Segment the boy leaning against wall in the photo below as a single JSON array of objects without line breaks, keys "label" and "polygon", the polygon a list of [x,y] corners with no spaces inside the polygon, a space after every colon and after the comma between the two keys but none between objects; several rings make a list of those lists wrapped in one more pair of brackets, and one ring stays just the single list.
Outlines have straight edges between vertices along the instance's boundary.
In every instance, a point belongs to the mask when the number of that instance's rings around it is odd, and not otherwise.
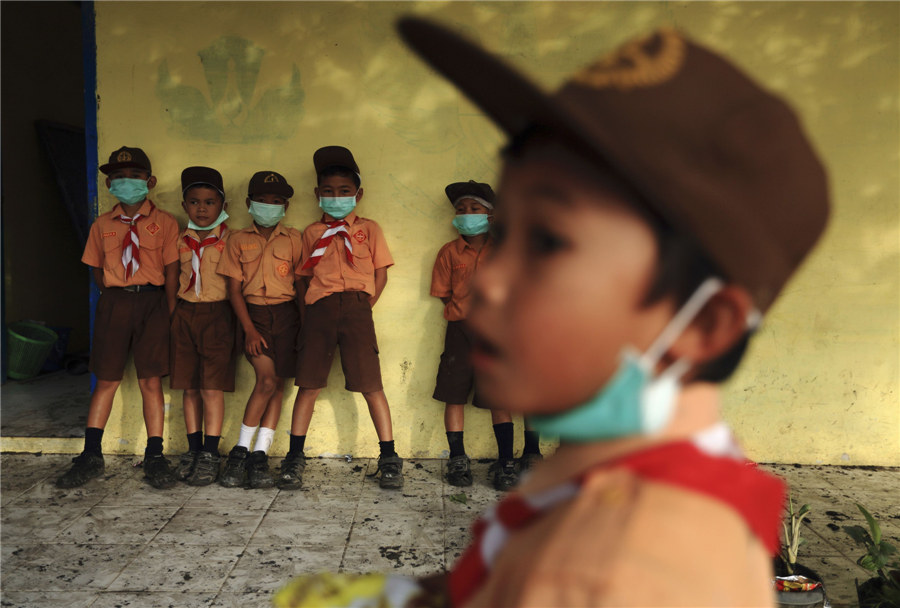
[{"label": "boy leaning against wall", "polygon": [[[261,171],[254,174],[249,181],[246,203],[254,223],[230,236],[217,272],[227,278],[228,297],[245,335],[244,353],[255,371],[255,383],[244,412],[238,442],[231,450],[219,480],[223,487],[240,487],[246,484],[253,489],[273,487],[275,482],[268,469],[268,454],[281,412],[285,379],[293,377],[296,364],[296,339],[300,321],[293,269],[299,263],[301,254],[301,236],[299,230],[281,223],[294,191],[282,175],[273,171]],[[255,433],[256,441],[250,449]]]},{"label": "boy leaning against wall", "polygon": [[[433,398],[445,403],[444,422],[450,452],[447,467],[447,482],[454,486],[470,486],[473,482],[470,463],[464,444],[464,409],[474,385],[474,374],[471,361],[471,334],[465,323],[471,304],[471,279],[481,260],[487,258],[493,248],[493,239],[489,231],[496,197],[491,185],[471,180],[449,184],[444,190],[455,211],[453,225],[460,234],[459,238],[445,244],[439,251],[433,268],[430,294],[441,299],[444,304],[443,315],[447,322],[443,352],[441,356]],[[519,466],[513,456],[513,423],[509,413],[499,409],[491,409],[492,424],[498,448],[498,458],[490,469],[494,489],[505,491],[513,487],[519,480]],[[534,462],[541,459],[536,431],[526,429],[522,463]],[[477,407],[485,407],[475,386],[473,404]]]},{"label": "boy leaning against wall", "polygon": [[188,226],[181,234],[179,246],[180,267],[178,298],[171,325],[171,388],[183,390],[183,406],[189,451],[182,455],[175,469],[176,478],[194,486],[205,486],[217,481],[220,465],[218,448],[224,417],[224,393],[235,391],[235,316],[228,299],[226,277],[216,273],[230,234],[224,221],[228,219],[222,175],[212,167],[194,166],[183,170],[181,177],[183,196],[182,206],[188,217]]},{"label": "boy leaning against wall", "polygon": [[94,280],[101,292],[97,305],[89,368],[98,379],[89,407],[83,452],[73,460],[73,466],[56,481],[57,486],[65,488],[80,486],[105,472],[101,445],[103,433],[111,413],[114,397],[123,377],[127,355],[131,352],[142,398],[144,419],[148,438],[143,463],[145,477],[151,485],[161,489],[173,486],[176,482],[163,451],[164,405],[161,377],[169,373],[169,319],[175,305],[178,265],[177,241],[179,228],[173,215],[156,207],[147,196],[156,183],[148,156],[141,148],[121,147],[110,155],[108,162],[98,169],[107,176],[106,185],[119,202],[113,209],[97,217],[92,225],[82,260],[92,268]]},{"label": "boy leaning against wall", "polygon": [[496,217],[497,241],[493,256],[479,265],[469,320],[475,343],[473,359],[480,392],[493,405],[530,416],[541,433],[560,437],[559,450],[475,525],[475,540],[445,579],[430,581],[437,587],[446,582],[452,605],[485,606],[553,605],[702,606],[772,605],[771,556],[777,548],[783,485],[745,459],[720,414],[718,384],[734,370],[758,321],[824,230],[828,212],[826,174],[792,110],[721,58],[666,27],[630,43],[578,73],[554,94],[545,94],[501,62],[456,35],[421,19],[407,18],[398,26],[407,42],[470,97],[509,134]]}]

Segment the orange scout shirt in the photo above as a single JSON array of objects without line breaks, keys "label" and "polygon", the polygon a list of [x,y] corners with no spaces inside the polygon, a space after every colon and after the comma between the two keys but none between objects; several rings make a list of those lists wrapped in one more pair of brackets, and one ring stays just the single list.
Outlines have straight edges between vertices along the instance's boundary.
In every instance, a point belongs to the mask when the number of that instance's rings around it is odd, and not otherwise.
[{"label": "orange scout shirt", "polygon": [[225,249],[225,254],[219,262],[217,273],[243,282],[242,293],[248,303],[258,305],[272,305],[286,302],[295,297],[294,280],[294,270],[301,258],[301,234],[297,229],[278,223],[267,241],[259,232],[255,224],[230,234]]},{"label": "orange scout shirt", "polygon": [[98,216],[92,225],[82,258],[83,263],[103,270],[104,283],[108,287],[119,287],[150,284],[161,286],[165,284],[165,266],[179,260],[177,242],[179,231],[178,223],[171,214],[156,207],[151,211],[151,201],[147,198],[137,212],[142,216],[136,224],[139,242],[139,267],[133,276],[126,280],[122,259],[123,243],[129,231],[129,225],[118,220],[123,211],[119,203],[110,211]]},{"label": "orange scout shirt", "polygon": [[[194,286],[188,288],[192,274],[192,249],[185,244],[184,237],[189,236],[202,241],[195,230],[187,229],[179,235],[179,246],[180,268],[178,297],[189,302],[215,302],[227,300],[227,285],[225,277],[216,272],[226,246],[229,236],[233,233],[223,224],[213,230],[218,234],[219,239],[215,244],[204,248],[200,261],[200,271],[201,294],[197,296]],[[210,231],[204,238],[211,236],[214,231]]]},{"label": "orange scout shirt", "polygon": [[[487,579],[465,605],[469,607],[566,606],[767,607],[774,605],[772,561],[767,551],[737,511],[717,499],[686,489],[640,477],[628,469],[611,467],[592,473],[574,498],[564,501],[527,526],[513,531],[494,563]],[[629,438],[604,442],[561,445],[554,455],[538,465],[517,491],[525,495],[540,493],[595,466],[648,447],[687,436],[698,430],[697,422],[708,415],[716,392],[707,385],[689,385],[682,394],[697,410],[679,412],[661,436],[654,438]]]},{"label": "orange scout shirt", "polygon": [[464,320],[468,315],[471,304],[470,286],[472,277],[480,260],[487,256],[493,246],[493,239],[489,238],[480,250],[473,247],[461,236],[455,240],[447,243],[439,250],[433,269],[430,295],[441,298],[450,297],[450,301],[445,305],[443,313],[445,319],[449,321]]},{"label": "orange scout shirt", "polygon": [[[375,294],[374,270],[389,267],[394,263],[379,225],[373,220],[358,216],[352,211],[346,218],[351,241],[354,263],[352,267],[347,263],[343,235],[334,238],[327,248],[318,264],[312,268],[304,269],[297,265],[296,276],[312,276],[305,297],[305,304],[311,304],[329,295],[346,291],[363,291],[371,295]],[[303,261],[307,260],[316,247],[317,242],[327,228],[322,220],[308,226],[303,232]]]}]

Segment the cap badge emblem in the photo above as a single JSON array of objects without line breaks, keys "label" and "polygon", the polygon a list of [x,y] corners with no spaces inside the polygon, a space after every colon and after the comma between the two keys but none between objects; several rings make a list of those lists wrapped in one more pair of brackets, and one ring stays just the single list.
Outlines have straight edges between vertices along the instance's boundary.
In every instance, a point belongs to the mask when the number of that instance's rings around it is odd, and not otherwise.
[{"label": "cap badge emblem", "polygon": [[632,89],[658,85],[674,77],[683,66],[686,54],[686,42],[674,28],[666,27],[640,38],[629,41],[615,51],[583,69],[574,76],[573,82],[597,89],[614,88],[625,91]]},{"label": "cap badge emblem", "polygon": [[125,150],[123,150],[118,153],[117,158],[117,162],[129,162],[133,160],[131,153]]},{"label": "cap badge emblem", "polygon": [[264,179],[264,183],[277,183],[280,181],[277,175],[273,173],[269,173]]}]

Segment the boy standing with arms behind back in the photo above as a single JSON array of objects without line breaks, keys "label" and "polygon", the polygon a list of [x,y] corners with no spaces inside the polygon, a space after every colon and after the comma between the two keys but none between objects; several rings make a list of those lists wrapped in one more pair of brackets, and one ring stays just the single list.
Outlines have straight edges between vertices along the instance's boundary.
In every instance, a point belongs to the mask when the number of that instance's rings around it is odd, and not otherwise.
[{"label": "boy standing with arms behind back", "polygon": [[169,321],[175,304],[178,268],[177,241],[179,230],[176,220],[172,215],[156,207],[147,195],[156,184],[149,159],[142,149],[123,147],[111,153],[108,163],[98,168],[107,176],[106,185],[119,202],[112,210],[97,217],[92,226],[82,259],[92,270],[95,283],[101,291],[96,310],[90,362],[90,369],[98,380],[89,405],[84,451],[73,460],[73,466],[57,480],[57,486],[66,488],[79,486],[104,472],[101,444],[103,432],[110,415],[115,394],[122,380],[128,353],[132,353],[143,404],[143,412],[148,439],[142,465],[148,482],[156,488],[167,488],[175,485],[175,478],[163,454],[164,403],[161,378],[169,373]]},{"label": "boy standing with arms behind back", "polygon": [[772,557],[778,550],[784,485],[746,460],[720,413],[718,385],[734,371],[758,322],[823,231],[829,210],[825,171],[790,108],[723,59],[667,27],[630,42],[576,74],[555,93],[546,94],[503,63],[462,38],[427,21],[408,17],[399,24],[405,40],[471,97],[511,138],[504,154],[495,254],[481,265],[473,283],[474,303],[469,319],[474,338],[473,362],[480,391],[491,404],[527,415],[542,434],[560,437],[559,450],[475,525],[475,538],[445,581],[452,606],[772,606]]},{"label": "boy standing with arms behind back", "polygon": [[350,151],[341,146],[328,146],[315,151],[313,161],[317,176],[316,196],[323,213],[321,220],[310,225],[303,231],[303,265],[297,268],[298,291],[304,295],[305,315],[300,333],[296,384],[300,387],[294,404],[289,451],[282,463],[278,485],[283,489],[296,489],[301,486],[305,460],[303,449],[317,396],[326,385],[336,348],[340,346],[346,390],[363,393],[379,439],[380,453],[376,474],[381,471],[380,487],[396,489],[402,487],[402,460],[394,449],[390,409],[383,389],[372,310],[387,283],[387,268],[394,264],[380,227],[375,221],[357,216],[354,209],[363,196],[359,169]]}]

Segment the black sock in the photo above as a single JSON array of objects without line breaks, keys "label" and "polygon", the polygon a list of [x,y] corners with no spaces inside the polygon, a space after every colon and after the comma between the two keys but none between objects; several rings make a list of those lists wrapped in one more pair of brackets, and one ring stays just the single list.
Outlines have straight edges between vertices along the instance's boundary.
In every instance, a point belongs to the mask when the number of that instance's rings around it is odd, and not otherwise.
[{"label": "black sock", "polygon": [[450,451],[450,457],[465,455],[463,431],[449,431],[446,433]]},{"label": "black sock", "polygon": [[189,451],[198,451],[202,449],[203,443],[203,436],[201,430],[196,432],[187,434],[188,443],[188,447]]},{"label": "black sock", "polygon": [[536,454],[540,455],[539,439],[539,435],[537,431],[525,429],[524,434],[524,441],[525,439],[523,454]]},{"label": "black sock", "polygon": [[220,438],[220,436],[205,435],[205,442],[203,446],[203,450],[210,453],[214,454],[218,454],[218,449]]},{"label": "black sock", "polygon": [[380,454],[382,457],[393,456],[397,455],[395,451],[394,440],[388,441],[379,441],[380,450]]},{"label": "black sock", "polygon": [[498,447],[498,458],[502,460],[513,459],[514,426],[512,422],[493,424],[494,432]]},{"label": "black sock", "polygon": [[84,451],[97,454],[102,454],[102,450],[101,445],[104,429],[92,427],[87,427],[85,433]]},{"label": "black sock", "polygon": [[147,442],[146,455],[161,455],[163,451],[163,437],[149,437]]},{"label": "black sock", "polygon": [[298,435],[290,434],[289,453],[296,455],[302,454],[305,446],[306,435]]}]

